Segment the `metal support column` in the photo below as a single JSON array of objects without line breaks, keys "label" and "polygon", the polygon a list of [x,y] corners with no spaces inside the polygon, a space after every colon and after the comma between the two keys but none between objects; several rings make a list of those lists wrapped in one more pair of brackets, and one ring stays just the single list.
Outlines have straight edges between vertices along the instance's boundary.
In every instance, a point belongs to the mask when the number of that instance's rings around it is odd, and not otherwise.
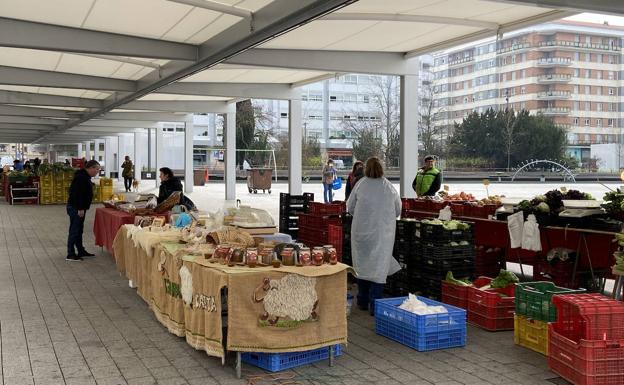
[{"label": "metal support column", "polygon": [[192,193],[193,191],[194,182],[193,157],[193,152],[194,148],[193,143],[194,130],[193,119],[193,114],[186,115],[184,134],[184,193]]},{"label": "metal support column", "polygon": [[155,168],[155,186],[158,188],[160,184],[159,175],[159,169],[163,167],[163,151],[164,147],[163,136],[163,124],[159,122],[155,131],[155,139],[156,143],[155,156],[156,161]]},{"label": "metal support column", "polygon": [[296,99],[289,100],[289,185],[289,193],[295,195],[302,195],[302,103],[300,98]]},{"label": "metal support column", "polygon": [[418,133],[419,111],[418,82],[419,78],[417,73],[419,65],[419,60],[415,58],[410,60],[410,65],[415,66],[416,75],[407,75],[401,76],[400,93],[400,196],[406,198],[415,197],[415,193],[412,187],[412,182],[418,170]]},{"label": "metal support column", "polygon": [[124,150],[125,143],[125,139],[124,135],[118,135],[117,138],[117,149],[118,147],[117,154],[117,172],[118,170],[117,176],[118,182],[123,183],[122,171],[121,164],[123,163],[125,155],[122,155],[122,150]]},{"label": "metal support column", "polygon": [[78,158],[82,158],[82,143],[77,143],[77,153],[76,157]]},{"label": "metal support column", "polygon": [[105,138],[104,161],[105,177],[110,178],[111,174],[112,169],[113,171],[114,160],[112,144],[112,139],[110,138]]},{"label": "metal support column", "polygon": [[140,133],[135,131],[133,141],[134,139],[134,167],[135,171],[134,173],[134,177],[137,181],[141,181],[141,174],[143,158],[143,153],[140,142]]},{"label": "metal support column", "polygon": [[225,184],[225,200],[232,200],[236,199],[236,104],[229,104],[230,111],[225,115],[224,134],[224,144],[226,149],[224,154],[225,166],[224,174]]},{"label": "metal support column", "polygon": [[85,148],[85,157],[87,161],[91,160],[92,158],[91,147],[91,143],[90,141],[86,141],[84,142]]}]

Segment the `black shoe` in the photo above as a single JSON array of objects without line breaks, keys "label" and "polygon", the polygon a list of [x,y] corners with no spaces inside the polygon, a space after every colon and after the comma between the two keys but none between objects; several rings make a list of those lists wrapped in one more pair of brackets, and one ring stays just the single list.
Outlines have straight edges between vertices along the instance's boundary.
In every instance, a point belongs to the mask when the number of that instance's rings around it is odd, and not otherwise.
[{"label": "black shoe", "polygon": [[66,261],[81,261],[83,260],[82,257],[74,255],[69,255],[66,257]]},{"label": "black shoe", "polygon": [[367,305],[362,305],[358,304],[358,308],[363,311],[369,311],[369,306]]},{"label": "black shoe", "polygon": [[78,257],[95,257],[95,254],[90,253],[85,250],[86,251],[79,252]]}]

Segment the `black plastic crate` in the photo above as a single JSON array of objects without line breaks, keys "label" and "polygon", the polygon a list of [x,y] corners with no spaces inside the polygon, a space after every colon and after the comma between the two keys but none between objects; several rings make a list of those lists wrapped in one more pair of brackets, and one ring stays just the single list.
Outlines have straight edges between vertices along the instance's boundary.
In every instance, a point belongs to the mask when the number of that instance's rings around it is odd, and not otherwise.
[{"label": "black plastic crate", "polygon": [[448,230],[440,225],[435,225],[427,223],[419,222],[419,226],[420,228],[418,233],[421,241],[430,243],[441,244],[446,244],[452,242],[460,242],[465,241],[472,242],[474,238],[474,223],[470,222],[463,222],[470,225],[470,228],[466,230]]},{"label": "black plastic crate", "polygon": [[446,246],[438,246],[427,243],[423,243],[420,247],[421,252],[420,252],[423,257],[440,258],[467,257],[473,257],[474,259],[475,253],[474,246],[471,244],[467,245],[453,246],[444,245]]},{"label": "black plastic crate", "polygon": [[423,270],[428,269],[428,270],[441,271],[443,272],[456,270],[461,271],[470,267],[474,268],[474,257],[463,257],[465,256],[456,257],[438,258],[422,256],[420,259],[420,266]]},{"label": "black plastic crate", "polygon": [[301,195],[293,195],[286,193],[280,193],[280,205],[297,205],[306,204],[314,200],[314,193],[305,193]]}]

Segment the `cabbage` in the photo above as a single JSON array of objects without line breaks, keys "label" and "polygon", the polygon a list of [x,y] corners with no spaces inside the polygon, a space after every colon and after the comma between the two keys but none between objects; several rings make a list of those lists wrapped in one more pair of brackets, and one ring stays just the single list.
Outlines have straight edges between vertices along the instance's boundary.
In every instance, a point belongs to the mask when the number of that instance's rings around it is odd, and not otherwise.
[{"label": "cabbage", "polygon": [[550,208],[547,203],[543,202],[541,202],[536,206],[536,210],[540,212],[547,213],[551,212],[550,211]]}]

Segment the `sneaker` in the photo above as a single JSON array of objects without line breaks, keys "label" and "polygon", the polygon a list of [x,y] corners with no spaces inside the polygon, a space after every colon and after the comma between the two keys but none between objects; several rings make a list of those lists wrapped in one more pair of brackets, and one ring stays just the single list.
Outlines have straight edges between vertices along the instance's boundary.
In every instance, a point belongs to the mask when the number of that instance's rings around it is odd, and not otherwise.
[{"label": "sneaker", "polygon": [[66,261],[81,261],[83,260],[82,257],[74,255],[69,255],[66,257]]},{"label": "sneaker", "polygon": [[78,253],[78,257],[95,257],[95,254],[90,253],[86,251],[85,251]]}]

